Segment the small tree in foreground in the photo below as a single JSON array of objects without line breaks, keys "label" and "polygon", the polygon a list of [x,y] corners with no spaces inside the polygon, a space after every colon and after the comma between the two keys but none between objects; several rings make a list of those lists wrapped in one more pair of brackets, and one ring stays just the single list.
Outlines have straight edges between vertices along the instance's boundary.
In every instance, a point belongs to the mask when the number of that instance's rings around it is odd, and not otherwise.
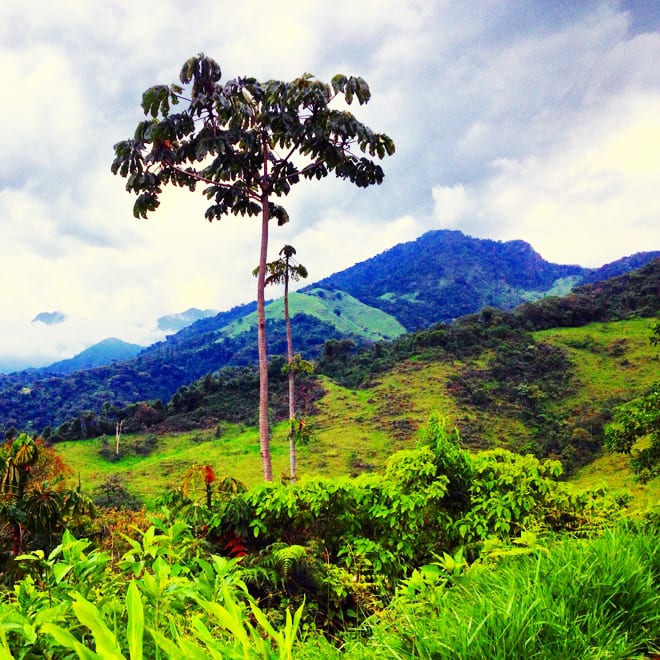
[{"label": "small tree in foreground", "polygon": [[[283,303],[286,329],[287,351],[287,359],[289,419],[290,474],[290,479],[293,484],[296,480],[296,458],[295,443],[297,414],[296,410],[295,387],[295,370],[303,362],[298,355],[297,365],[294,357],[290,315],[289,310],[289,280],[297,281],[308,276],[307,269],[301,264],[296,262],[294,258],[296,251],[292,245],[285,245],[279,252],[280,258],[266,264],[268,274],[265,281],[266,285],[284,284],[284,290]],[[253,271],[254,276],[258,274],[258,268]]]},{"label": "small tree in foreground", "polygon": [[[361,187],[382,183],[383,169],[371,159],[394,154],[394,143],[387,135],[375,133],[344,109],[329,107],[338,97],[350,105],[355,98],[362,105],[370,100],[370,88],[362,78],[337,74],[328,85],[306,73],[290,82],[275,80],[260,82],[251,77],[239,77],[221,84],[221,68],[213,59],[200,54],[186,61],[180,73],[181,85],[156,85],[143,93],[142,107],[148,118],[138,124],[133,138],[116,144],[112,172],[127,178],[126,190],[138,195],[134,207],[134,217],[144,217],[158,207],[163,186],[169,184],[195,190],[199,182],[205,185],[203,193],[210,202],[205,214],[209,221],[231,214],[261,217],[261,235],[257,284],[258,342],[260,385],[259,425],[261,454],[265,480],[272,480],[268,417],[268,376],[264,290],[265,286],[269,220],[274,217],[280,226],[288,221],[287,211],[272,200],[289,194],[292,185],[303,179],[321,179],[332,173]],[[181,113],[170,113],[171,107],[183,102],[187,105]]]},{"label": "small tree in foreground", "polygon": [[[647,481],[660,474],[660,382],[656,382],[644,396],[617,407],[614,411],[613,420],[605,429],[605,445],[609,450],[626,454],[632,454],[632,467],[642,481]],[[648,445],[638,449],[632,449],[637,441],[648,437]]]}]

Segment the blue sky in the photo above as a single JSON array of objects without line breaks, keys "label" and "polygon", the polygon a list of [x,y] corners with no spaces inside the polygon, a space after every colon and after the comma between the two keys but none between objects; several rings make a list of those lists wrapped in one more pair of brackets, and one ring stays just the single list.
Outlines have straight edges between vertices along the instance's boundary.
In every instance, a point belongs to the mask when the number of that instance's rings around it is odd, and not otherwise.
[{"label": "blue sky", "polygon": [[[140,94],[152,84],[176,82],[183,61],[202,50],[219,61],[226,79],[237,75],[289,79],[308,71],[327,81],[337,72],[364,76],[373,91],[371,103],[354,111],[363,122],[395,139],[397,154],[384,161],[385,183],[366,191],[333,179],[298,185],[286,202],[292,222],[271,232],[271,256],[285,243],[293,244],[314,281],[434,228],[458,229],[472,236],[497,240],[524,239],[549,261],[595,267],[641,250],[660,249],[660,37],[659,2],[479,0],[469,2],[405,0],[259,1],[161,0],[157,3],[89,0],[33,1],[5,0],[0,6],[0,46],[2,153],[0,164],[0,303],[5,312],[0,332],[0,366],[40,365],[67,357],[110,335],[145,345],[162,338],[156,327],[157,317],[193,306],[222,310],[256,298],[252,270],[257,260],[258,224],[254,220],[229,218],[211,225],[203,219],[204,199],[186,192],[169,193],[149,220],[135,221],[123,180],[110,174],[114,143],[130,136],[141,117]],[[41,312],[60,312],[56,325],[34,320]]]}]

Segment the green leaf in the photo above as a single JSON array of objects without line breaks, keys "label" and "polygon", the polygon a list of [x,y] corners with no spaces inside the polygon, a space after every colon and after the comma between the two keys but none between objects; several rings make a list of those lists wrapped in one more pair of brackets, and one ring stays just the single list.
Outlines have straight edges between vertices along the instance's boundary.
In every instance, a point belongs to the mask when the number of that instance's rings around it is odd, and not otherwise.
[{"label": "green leaf", "polygon": [[128,616],[127,637],[130,656],[131,660],[142,660],[143,656],[144,615],[142,599],[134,579],[129,584],[126,597],[126,601]]},{"label": "green leaf", "polygon": [[85,646],[78,640],[67,630],[55,624],[48,623],[41,626],[41,631],[46,634],[51,635],[60,646],[76,651],[80,660],[103,660],[104,657],[94,652]]},{"label": "green leaf", "polygon": [[105,623],[97,607],[79,594],[75,595],[76,600],[72,605],[74,612],[81,623],[90,629],[94,638],[96,649],[104,660],[125,660],[115,636]]},{"label": "green leaf", "polygon": [[55,578],[56,583],[60,583],[72,569],[74,565],[62,563],[56,563],[52,568],[53,575]]},{"label": "green leaf", "polygon": [[164,636],[160,631],[153,629],[148,629],[158,647],[164,651],[169,656],[167,657],[177,659],[183,657],[182,649],[171,640]]},{"label": "green leaf", "polygon": [[337,74],[332,78],[331,82],[332,88],[335,94],[342,93],[346,84],[347,78],[344,74]]}]

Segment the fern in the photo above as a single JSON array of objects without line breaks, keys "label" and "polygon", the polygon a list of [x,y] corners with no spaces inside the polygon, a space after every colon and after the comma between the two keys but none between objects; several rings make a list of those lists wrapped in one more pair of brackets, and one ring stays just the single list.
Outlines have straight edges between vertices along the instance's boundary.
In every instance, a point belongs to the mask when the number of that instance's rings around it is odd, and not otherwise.
[{"label": "fern", "polygon": [[310,566],[309,555],[308,549],[300,545],[289,545],[273,550],[273,556],[275,561],[275,565],[280,571],[284,579],[287,580],[292,572],[306,571]]}]

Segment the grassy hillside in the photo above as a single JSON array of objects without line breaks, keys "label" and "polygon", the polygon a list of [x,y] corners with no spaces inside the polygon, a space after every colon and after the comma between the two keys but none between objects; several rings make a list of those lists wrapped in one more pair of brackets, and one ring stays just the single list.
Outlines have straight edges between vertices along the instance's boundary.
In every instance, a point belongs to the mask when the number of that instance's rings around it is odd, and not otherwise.
[{"label": "grassy hillside", "polygon": [[[376,341],[393,338],[405,332],[405,328],[393,317],[380,310],[365,304],[348,294],[340,291],[328,291],[313,287],[305,293],[292,292],[289,296],[289,309],[292,319],[297,314],[306,314],[336,328],[341,335],[357,337],[370,341]],[[257,323],[256,311],[249,315],[233,322],[221,331],[222,336],[235,338],[245,332],[247,328],[256,327]],[[283,316],[283,299],[279,298],[266,307],[267,319],[280,320]]]},{"label": "grassy hillside", "polygon": [[[400,362],[361,389],[345,388],[322,376],[321,383],[325,392],[306,421],[313,435],[309,444],[298,447],[299,474],[343,475],[381,469],[387,457],[398,449],[414,446],[417,429],[426,422],[432,411],[438,411],[461,429],[463,443],[474,449],[498,446],[517,449],[533,446],[537,434],[533,421],[512,413],[509,404],[496,398],[486,407],[458,400],[452,390],[452,378],[459,372],[484,370],[494,355],[490,350],[462,360],[450,359],[427,353]],[[643,392],[658,375],[659,351],[649,346],[652,319],[631,320],[537,332],[533,339],[566,349],[571,361],[573,374],[564,397],[546,403],[565,436],[574,438],[576,447],[595,442],[612,405]],[[127,455],[116,463],[99,457],[100,439],[57,444],[58,450],[80,477],[88,491],[116,473],[127,488],[150,503],[159,495],[180,484],[185,473],[193,463],[210,463],[218,473],[232,475],[251,486],[262,481],[257,428],[223,422],[219,428],[157,437],[155,450],[148,455]],[[623,457],[604,456],[576,474],[576,478],[594,484],[600,479],[614,486],[631,486],[642,500],[651,503],[658,492],[657,480],[643,487],[635,483]],[[274,475],[286,475],[289,464],[286,423],[274,427],[272,447]],[[144,436],[127,436],[121,440],[124,449],[142,441]]]},{"label": "grassy hillside", "polygon": [[575,366],[575,391],[564,403],[577,406],[607,398],[628,399],[639,395],[657,379],[660,372],[660,350],[651,348],[649,340],[655,319],[634,319],[612,323],[594,323],[578,328],[563,328],[540,331],[535,336],[541,340],[560,345],[567,351]]}]

